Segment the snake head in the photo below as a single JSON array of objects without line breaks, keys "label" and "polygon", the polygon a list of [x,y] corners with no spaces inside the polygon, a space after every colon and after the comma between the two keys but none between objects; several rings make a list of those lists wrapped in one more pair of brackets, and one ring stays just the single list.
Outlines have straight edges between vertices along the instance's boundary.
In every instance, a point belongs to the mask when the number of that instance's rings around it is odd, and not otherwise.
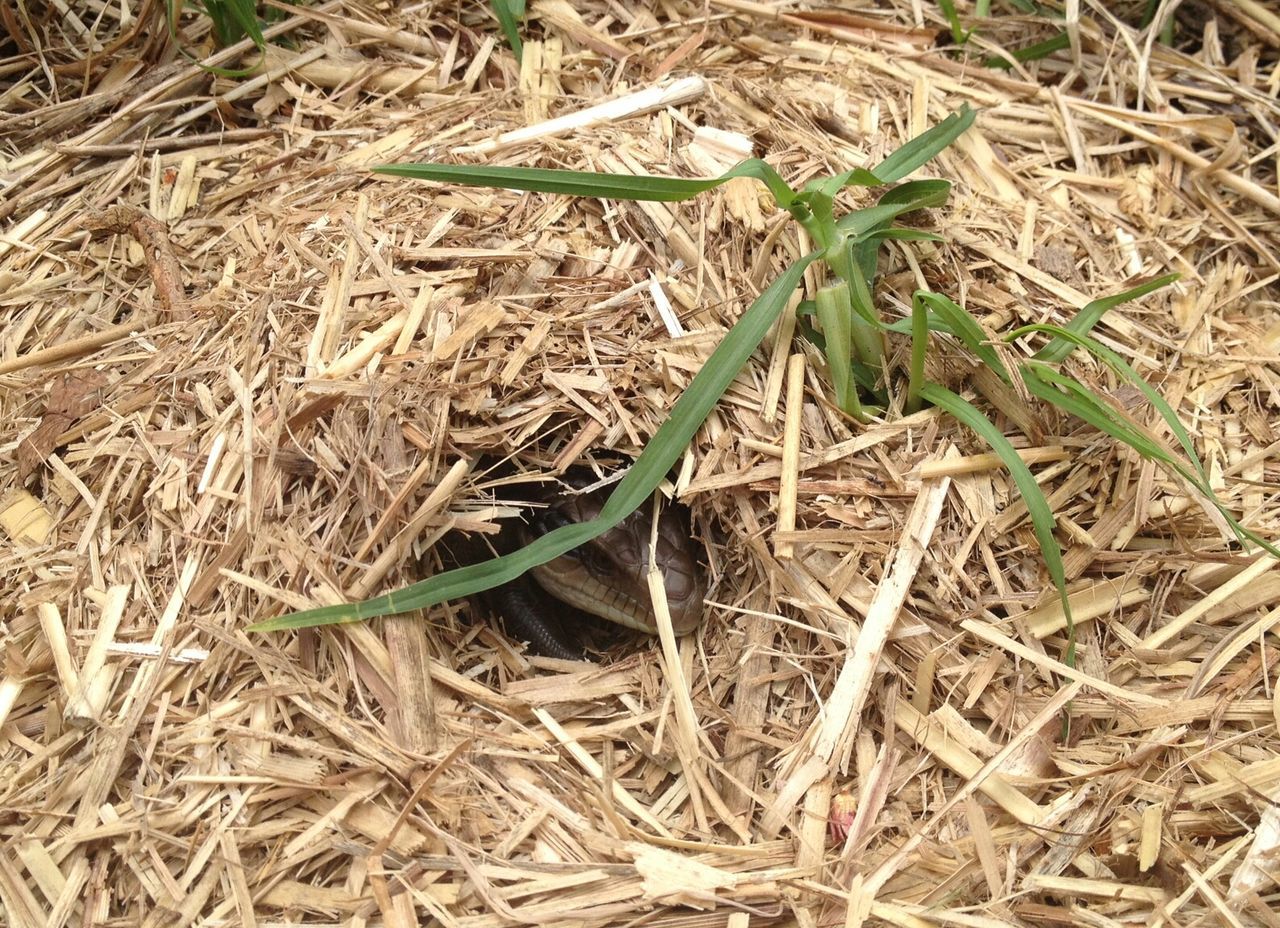
[{"label": "snake head", "polygon": [[[541,587],[556,598],[587,613],[648,634],[658,634],[648,583],[651,518],[647,509],[641,509],[595,539],[530,571]],[[699,571],[689,528],[676,510],[667,507],[659,514],[655,560],[663,578],[664,588],[674,630],[677,635],[689,634],[700,622],[706,589]],[[569,521],[585,521],[594,517],[600,505],[594,494],[558,497],[533,523],[530,534],[542,534]]]}]

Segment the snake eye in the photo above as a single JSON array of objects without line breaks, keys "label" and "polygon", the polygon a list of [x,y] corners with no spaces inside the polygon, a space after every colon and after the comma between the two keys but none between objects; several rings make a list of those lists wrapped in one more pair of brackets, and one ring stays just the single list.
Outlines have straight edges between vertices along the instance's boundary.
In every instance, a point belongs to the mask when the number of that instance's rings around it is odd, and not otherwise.
[{"label": "snake eye", "polygon": [[533,516],[532,525],[539,535],[545,535],[554,530],[575,522],[564,513],[555,509],[546,509]]},{"label": "snake eye", "polygon": [[602,552],[590,542],[573,549],[563,556],[568,557],[581,564],[584,569],[590,573],[597,576],[611,572],[611,568]]}]

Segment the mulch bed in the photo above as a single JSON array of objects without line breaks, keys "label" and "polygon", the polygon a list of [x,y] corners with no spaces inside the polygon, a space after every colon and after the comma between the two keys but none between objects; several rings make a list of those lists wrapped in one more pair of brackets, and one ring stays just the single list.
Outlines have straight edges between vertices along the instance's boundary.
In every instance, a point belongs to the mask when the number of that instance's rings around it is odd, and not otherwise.
[{"label": "mulch bed", "polygon": [[[1280,580],[1273,560],[1241,547],[1184,484],[1084,425],[993,388],[955,343],[935,344],[929,373],[983,407],[1024,454],[1056,510],[1077,626],[1078,660],[1067,666],[1065,621],[1015,485],[979,439],[936,410],[857,423],[832,406],[824,361],[786,313],[688,448],[667,490],[691,508],[710,583],[704,625],[675,649],[640,640],[586,664],[536,657],[455,602],[397,619],[262,636],[243,629],[274,614],[375,595],[438,571],[437,541],[451,530],[482,534],[519,515],[476,462],[505,457],[546,476],[594,454],[636,455],[722,336],[779,270],[809,249],[755,181],[739,180],[684,204],[641,204],[416,183],[369,173],[379,163],[439,160],[710,177],[746,155],[764,157],[792,182],[875,162],[965,103],[982,110],[974,128],[917,175],[953,181],[950,204],[909,220],[945,240],[887,245],[876,297],[894,319],[925,286],[964,304],[993,336],[1029,321],[1063,322],[1088,301],[1173,270],[1182,281],[1108,314],[1095,333],[1155,385],[1190,429],[1222,500],[1259,535],[1276,540],[1280,330],[1280,19],[1261,2],[1180,4],[1172,47],[1135,28],[1141,3],[1090,7],[1067,23],[1073,47],[1001,72],[984,57],[1052,34],[1046,22],[1004,14],[981,22],[965,50],[940,45],[936,5],[895,0],[858,14],[749,3],[531,3],[520,66],[484,4],[280,4],[265,62],[244,77],[203,70],[172,46],[158,2],[131,0],[39,15],[29,3],[0,17],[0,904],[11,926],[366,925],[1118,925],[1280,925],[1280,703],[1275,693]],[[1168,441],[1162,421],[1104,369],[1074,356],[1068,370]],[[226,68],[261,61],[249,42],[213,52],[206,18],[187,12],[179,38],[189,53]]]}]

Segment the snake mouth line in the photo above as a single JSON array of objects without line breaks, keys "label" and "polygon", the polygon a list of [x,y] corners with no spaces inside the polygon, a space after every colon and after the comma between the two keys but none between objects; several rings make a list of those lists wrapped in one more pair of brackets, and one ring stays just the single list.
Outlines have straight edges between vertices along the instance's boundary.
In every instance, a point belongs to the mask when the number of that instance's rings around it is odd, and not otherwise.
[{"label": "snake mouth line", "polygon": [[562,602],[588,613],[629,628],[649,634],[657,634],[657,628],[648,601],[641,602],[620,586],[607,584],[593,577],[581,576],[569,580],[547,565],[533,568],[531,572],[544,590]]}]

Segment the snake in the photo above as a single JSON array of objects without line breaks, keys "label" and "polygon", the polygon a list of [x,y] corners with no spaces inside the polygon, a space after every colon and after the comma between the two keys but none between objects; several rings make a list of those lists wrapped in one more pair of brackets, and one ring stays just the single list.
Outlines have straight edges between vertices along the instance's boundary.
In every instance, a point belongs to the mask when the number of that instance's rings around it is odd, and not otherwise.
[{"label": "snake", "polygon": [[[656,636],[658,629],[647,579],[653,518],[649,507],[642,507],[593,540],[531,570],[516,580],[481,595],[480,605],[500,616],[509,636],[529,642],[532,650],[547,656],[581,661],[582,648],[573,643],[573,627],[583,623],[581,612],[620,627]],[[697,560],[687,507],[673,502],[659,510],[653,558],[662,576],[672,627],[678,637],[693,631],[701,620],[707,586]],[[523,521],[514,521],[503,529],[493,547],[505,554],[563,525],[595,519],[609,494],[609,489],[586,491],[595,476],[572,468],[561,477],[562,487],[533,494],[538,504]]]}]

